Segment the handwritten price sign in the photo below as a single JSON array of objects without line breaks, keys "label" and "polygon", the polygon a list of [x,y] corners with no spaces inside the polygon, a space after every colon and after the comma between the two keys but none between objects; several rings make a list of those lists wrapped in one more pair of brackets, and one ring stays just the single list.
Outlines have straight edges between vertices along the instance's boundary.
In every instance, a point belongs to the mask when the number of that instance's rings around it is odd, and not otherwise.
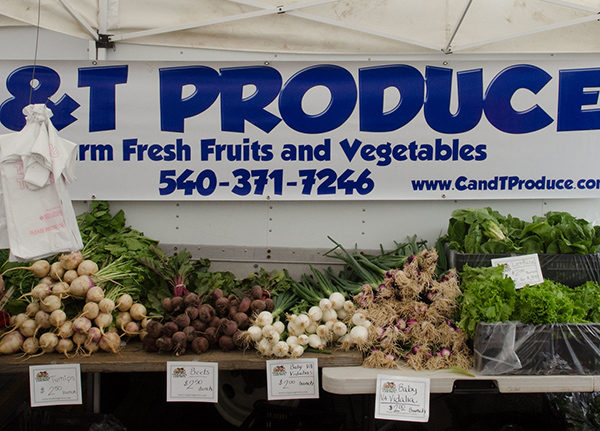
[{"label": "handwritten price sign", "polygon": [[178,401],[209,402],[218,403],[218,363],[194,362],[167,362],[167,402]]},{"label": "handwritten price sign", "polygon": [[32,407],[41,406],[64,405],[69,405],[82,404],[80,367],[79,364],[66,364],[64,365],[48,365],[32,366],[29,368],[30,378],[30,398]]},{"label": "handwritten price sign", "polygon": [[543,282],[544,281],[539,260],[539,256],[536,254],[529,254],[527,255],[515,256],[503,258],[492,259],[491,263],[493,266],[502,265],[504,266],[504,275],[513,279],[517,289],[524,287],[526,285],[535,285]]},{"label": "handwritten price sign", "polygon": [[284,360],[273,360],[267,361],[268,400],[285,399],[314,398],[319,398],[318,363],[316,358],[305,358],[307,359]]},{"label": "handwritten price sign", "polygon": [[426,378],[415,378],[399,376],[383,375],[378,375],[377,380],[375,418],[380,419],[417,422],[428,422],[429,416],[430,380]]}]

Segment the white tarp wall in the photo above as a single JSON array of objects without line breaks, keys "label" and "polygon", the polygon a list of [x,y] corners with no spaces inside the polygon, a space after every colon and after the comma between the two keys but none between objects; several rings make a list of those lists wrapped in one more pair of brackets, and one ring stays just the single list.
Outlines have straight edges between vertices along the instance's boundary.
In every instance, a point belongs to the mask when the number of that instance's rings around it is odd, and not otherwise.
[{"label": "white tarp wall", "polygon": [[[47,99],[55,105],[67,94],[80,106],[72,112],[76,120],[59,133],[81,144],[112,144],[119,163],[91,163],[80,160],[75,206],[83,211],[89,198],[107,198],[114,209],[123,208],[131,225],[166,244],[197,244],[196,253],[211,258],[214,263],[239,261],[242,275],[256,265],[280,268],[292,260],[319,261],[318,251],[331,247],[328,235],[340,242],[366,249],[390,246],[415,234],[432,242],[445,230],[452,209],[470,206],[487,206],[525,219],[552,210],[563,210],[595,222],[600,220],[598,193],[590,183],[600,177],[596,172],[598,129],[557,132],[558,97],[561,71],[594,70],[600,67],[599,1],[429,1],[425,2],[375,1],[266,2],[242,1],[177,1],[177,8],[164,1],[49,1],[33,2],[0,0],[2,40],[13,41],[0,47],[0,104],[14,97],[7,85],[17,70],[55,70],[61,84]],[[425,162],[400,165],[375,181],[392,194],[365,196],[309,197],[221,194],[208,200],[178,192],[165,196],[147,195],[157,191],[160,172],[173,168],[156,163],[136,163],[130,174],[123,170],[123,140],[138,138],[139,142],[166,145],[180,137],[197,145],[203,137],[242,143],[242,139],[322,143],[325,136],[274,131],[272,136],[248,123],[244,134],[222,131],[218,99],[210,111],[187,118],[185,136],[160,131],[160,70],[202,66],[218,71],[240,67],[272,68],[281,74],[283,84],[306,68],[331,63],[348,72],[357,83],[358,71],[376,66],[407,65],[426,77],[427,67],[453,71],[451,109],[458,108],[457,72],[483,69],[484,90],[500,72],[514,65],[530,65],[549,75],[549,82],[537,93],[531,90],[515,93],[515,110],[524,112],[536,105],[545,109],[554,122],[536,133],[515,134],[497,130],[483,115],[477,127],[459,136],[433,130],[421,110],[407,126],[391,134],[357,133],[358,118],[349,117],[332,143],[358,137],[366,143],[408,143],[412,140],[434,144],[436,138],[486,144],[488,159],[470,178],[491,180],[496,175],[518,175],[534,183],[542,178],[585,180],[584,188],[567,193],[461,194],[457,192],[413,195],[398,192],[392,185],[408,178],[457,179],[467,165],[436,166]],[[81,85],[80,71],[113,67],[127,67],[127,85],[117,85],[117,125],[112,131],[89,131],[90,85]],[[596,117],[600,84],[591,81],[579,89],[581,113]],[[338,175],[348,169],[331,155],[332,168]],[[397,93],[384,108],[390,110],[401,101]],[[327,98],[317,97],[316,110],[325,110]],[[181,88],[181,99],[194,91]],[[276,104],[264,108],[278,115]],[[0,133],[11,131],[2,122]],[[96,45],[97,39],[114,43]],[[352,115],[358,116],[358,101]],[[250,171],[260,166],[244,165]],[[224,167],[229,176],[234,168]]]}]

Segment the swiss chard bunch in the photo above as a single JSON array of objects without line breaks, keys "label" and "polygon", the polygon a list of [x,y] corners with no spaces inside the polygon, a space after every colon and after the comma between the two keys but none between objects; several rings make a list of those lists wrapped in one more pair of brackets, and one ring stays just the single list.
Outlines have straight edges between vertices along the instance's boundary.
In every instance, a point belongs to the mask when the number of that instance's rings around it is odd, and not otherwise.
[{"label": "swiss chard bunch", "polygon": [[569,254],[590,254],[597,253],[600,248],[600,226],[594,226],[589,222],[583,219],[577,218],[566,212],[548,212],[545,217],[533,216],[532,222],[523,229],[521,244],[524,253]]},{"label": "swiss chard bunch", "polygon": [[489,207],[480,209],[476,208],[460,209],[453,211],[449,221],[447,237],[449,248],[465,253],[476,253],[495,254],[518,253],[520,249],[517,240],[525,224],[522,220],[509,216],[504,216]]}]

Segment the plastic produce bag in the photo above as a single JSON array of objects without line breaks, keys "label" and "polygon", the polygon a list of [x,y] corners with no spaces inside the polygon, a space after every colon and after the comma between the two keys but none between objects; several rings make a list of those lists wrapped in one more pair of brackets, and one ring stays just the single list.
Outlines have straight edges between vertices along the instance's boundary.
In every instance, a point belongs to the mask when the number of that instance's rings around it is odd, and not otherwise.
[{"label": "plastic produce bag", "polygon": [[5,229],[5,232],[0,231],[0,247],[3,235],[7,235],[11,260],[29,261],[53,255],[57,253],[76,251],[83,247],[82,241],[71,200],[67,190],[67,185],[75,181],[74,170],[77,144],[60,138],[50,119],[53,113],[44,104],[28,105],[23,111],[27,121],[25,127],[19,132],[0,136],[0,178],[2,193],[0,201],[0,229]]},{"label": "plastic produce bag", "polygon": [[520,375],[598,374],[600,370],[600,324],[596,323],[535,325],[513,322],[481,323],[477,327],[474,343],[475,368],[480,374],[489,375],[511,374]]}]

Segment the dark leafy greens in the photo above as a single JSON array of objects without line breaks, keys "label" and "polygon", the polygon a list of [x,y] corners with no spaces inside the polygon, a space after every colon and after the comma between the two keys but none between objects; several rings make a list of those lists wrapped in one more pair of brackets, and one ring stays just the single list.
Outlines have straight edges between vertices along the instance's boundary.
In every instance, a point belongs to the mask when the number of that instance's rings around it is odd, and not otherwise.
[{"label": "dark leafy greens", "polygon": [[447,234],[445,239],[450,249],[463,253],[498,254],[596,254],[600,248],[600,226],[595,226],[583,219],[579,219],[566,212],[548,212],[545,217],[533,216],[530,223],[510,215],[505,216],[487,206],[482,209],[474,208],[458,209],[453,212],[449,221]]}]

